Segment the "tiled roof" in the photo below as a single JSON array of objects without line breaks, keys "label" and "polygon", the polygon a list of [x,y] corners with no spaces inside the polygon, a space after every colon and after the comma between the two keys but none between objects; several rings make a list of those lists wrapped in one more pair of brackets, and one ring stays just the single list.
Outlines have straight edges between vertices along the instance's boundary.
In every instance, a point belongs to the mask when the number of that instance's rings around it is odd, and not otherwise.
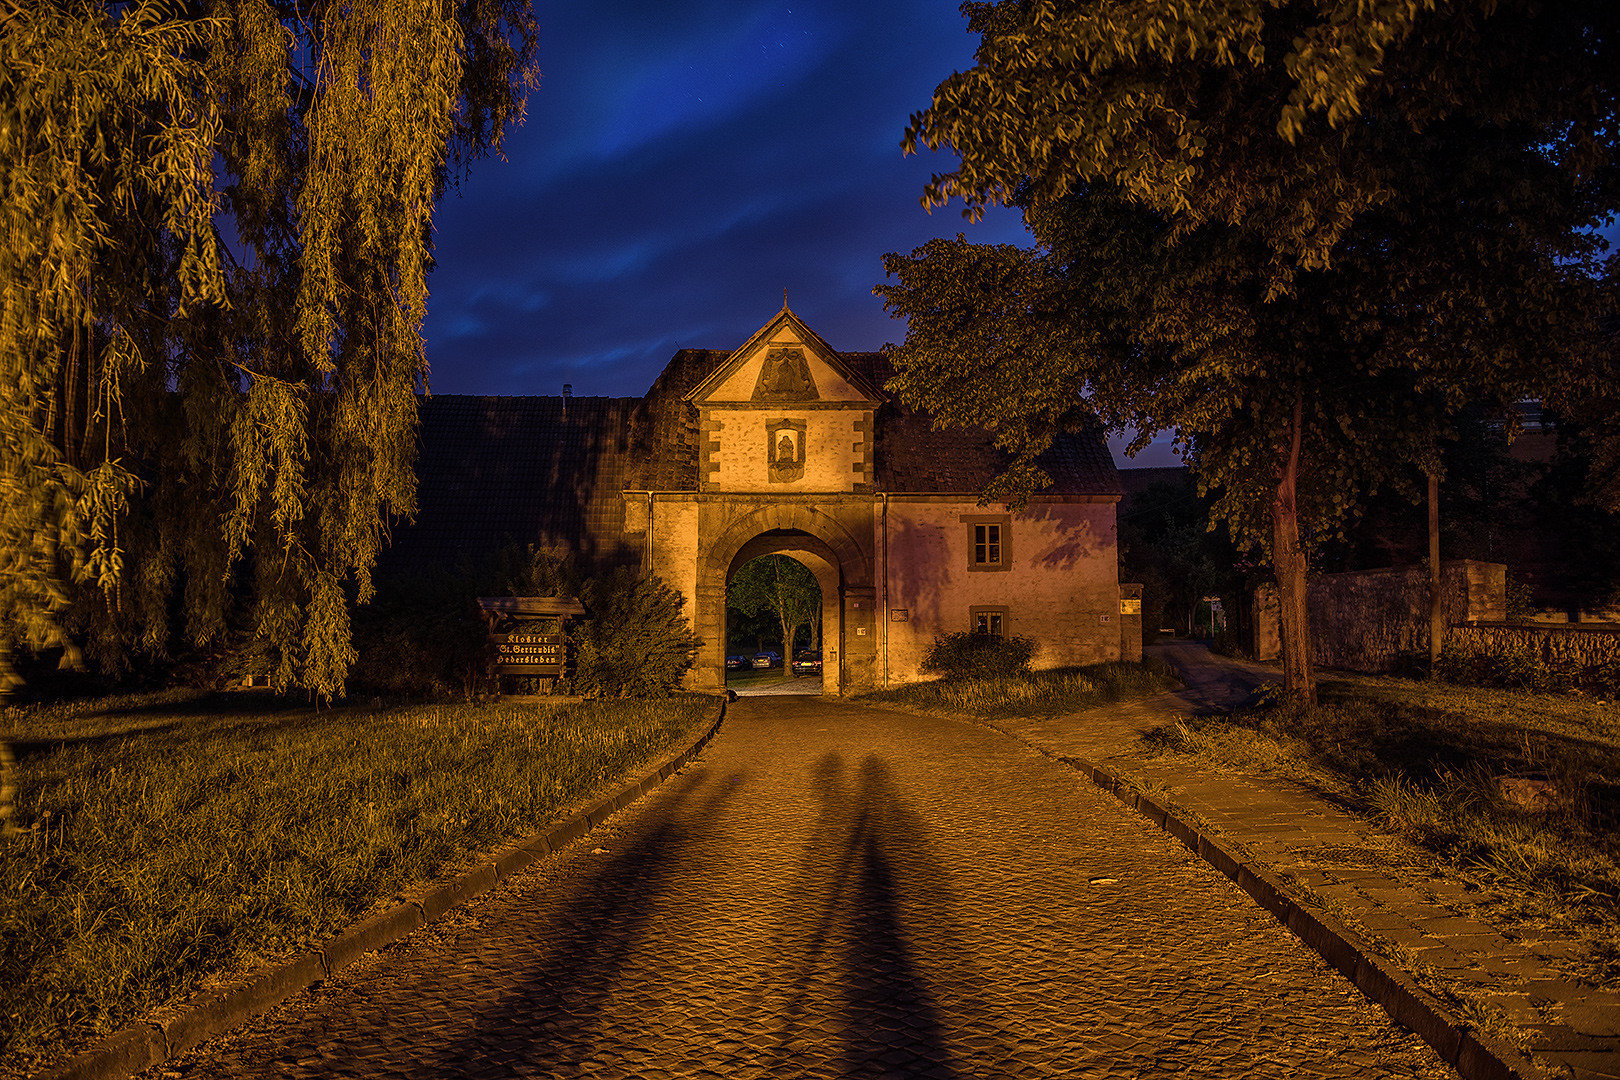
[{"label": "tiled roof", "polygon": [[[697,412],[683,397],[732,354],[722,350],[683,349],[676,353],[644,398],[571,398],[564,418],[562,397],[419,397],[418,513],[415,522],[396,527],[390,557],[453,558],[517,543],[573,550],[598,567],[635,557],[624,537],[623,490],[689,491],[697,488]],[[892,400],[879,410],[875,484],[879,491],[977,494],[1006,464],[984,431],[963,429],[932,430],[930,419]],[[1100,431],[1063,435],[1039,463],[1055,479],[1050,494],[1118,494],[1121,485]],[[844,353],[841,358],[872,386],[880,388],[893,372],[882,353]]]},{"label": "tiled roof", "polygon": [[484,552],[511,543],[570,549],[597,565],[629,559],[623,540],[628,421],[640,398],[570,398],[565,419],[561,397],[490,397],[438,395],[419,398],[418,511],[415,523],[396,528],[392,556],[450,558],[461,552]]},{"label": "tiled roof", "polygon": [[677,491],[696,490],[697,464],[697,410],[684,397],[732,354],[724,350],[682,349],[675,354],[635,409],[630,422],[629,443],[631,460],[626,488],[641,491]]},{"label": "tiled roof", "polygon": [[[979,493],[1005,466],[1009,457],[994,447],[988,432],[958,428],[933,431],[931,419],[891,400],[877,414],[876,490],[894,492]],[[630,486],[631,490],[697,490],[697,410],[683,398],[732,354],[726,351],[685,349],[677,353],[659,376],[632,420]],[[1038,462],[1054,481],[1047,494],[1118,494],[1121,490],[1113,461],[1100,430],[1092,429],[1062,436]],[[853,352],[838,355],[855,373],[879,390],[894,373],[885,353]]]},{"label": "tiled roof", "polygon": [[[889,406],[879,415],[876,472],[877,490],[899,493],[979,493],[1007,466],[1010,456],[994,447],[991,434],[981,429],[953,428],[934,430],[929,415],[907,412]],[[1111,455],[1099,429],[1092,427],[1076,433],[1061,433],[1036,463],[1054,480],[1041,494],[1118,495],[1121,490]]]}]

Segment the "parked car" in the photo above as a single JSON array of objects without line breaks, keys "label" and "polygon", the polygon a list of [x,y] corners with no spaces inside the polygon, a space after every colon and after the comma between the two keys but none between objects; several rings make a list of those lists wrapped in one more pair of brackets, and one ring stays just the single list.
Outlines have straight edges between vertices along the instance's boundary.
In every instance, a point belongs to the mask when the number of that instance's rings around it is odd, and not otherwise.
[{"label": "parked car", "polygon": [[753,669],[767,669],[781,666],[781,658],[779,654],[773,651],[762,651],[754,656],[752,663]]},{"label": "parked car", "polygon": [[791,668],[794,675],[819,675],[822,671],[822,653],[818,650],[810,650],[806,649],[798,652],[793,659]]},{"label": "parked car", "polygon": [[750,660],[745,654],[727,655],[725,665],[727,670],[740,670],[749,666]]}]

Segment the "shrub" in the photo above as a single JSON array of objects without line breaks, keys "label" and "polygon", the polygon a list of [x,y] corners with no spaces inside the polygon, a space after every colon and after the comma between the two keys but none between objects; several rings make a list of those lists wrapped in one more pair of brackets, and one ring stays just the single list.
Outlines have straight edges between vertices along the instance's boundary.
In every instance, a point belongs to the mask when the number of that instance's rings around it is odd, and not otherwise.
[{"label": "shrub", "polygon": [[1620,661],[1609,661],[1589,667],[1582,675],[1582,681],[1589,690],[1596,693],[1611,696],[1620,696]]},{"label": "shrub", "polygon": [[1028,673],[1036,644],[1024,637],[999,637],[983,633],[959,632],[936,637],[924,660],[923,670],[940,673],[947,678],[997,678]]},{"label": "shrub", "polygon": [[480,596],[572,596],[580,594],[581,576],[572,557],[529,546],[509,545],[481,561],[467,562],[453,569],[416,567],[380,578],[376,595],[370,603],[358,606],[354,616],[354,643],[358,655],[347,680],[351,693],[364,696],[421,697],[470,696],[489,680],[488,626],[475,601]]},{"label": "shrub", "polygon": [[354,643],[357,655],[347,681],[350,694],[437,698],[454,694],[468,695],[485,679],[487,628],[475,602],[481,574],[469,567],[453,571],[424,571],[382,579],[371,603],[357,607],[354,617]]},{"label": "shrub", "polygon": [[379,583],[377,598],[356,611],[355,640],[358,658],[350,674],[350,687],[356,694],[401,697],[469,696],[489,680],[488,628],[476,604],[477,596],[579,596],[590,616],[569,625],[569,675],[557,689],[590,697],[613,698],[666,696],[691,666],[697,645],[681,615],[682,597],[657,579],[641,580],[630,570],[619,570],[601,579],[583,580],[572,557],[513,545],[478,563],[468,564],[453,571],[418,572]]},{"label": "shrub", "polygon": [[1458,685],[1549,692],[1568,690],[1579,684],[1595,685],[1601,677],[1595,668],[1581,673],[1550,667],[1532,648],[1520,647],[1493,654],[1465,654],[1448,643],[1435,666],[1435,672],[1442,680]]},{"label": "shrub", "polygon": [[1518,574],[1514,574],[1509,577],[1506,588],[1505,616],[1508,621],[1515,622],[1529,620],[1535,611],[1531,586],[1525,578]]},{"label": "shrub", "polygon": [[580,596],[590,616],[571,626],[572,671],[567,684],[571,692],[590,697],[651,697],[669,695],[692,665],[699,644],[682,616],[683,597],[656,576],[642,578],[629,569],[619,569],[605,578],[587,581]]}]

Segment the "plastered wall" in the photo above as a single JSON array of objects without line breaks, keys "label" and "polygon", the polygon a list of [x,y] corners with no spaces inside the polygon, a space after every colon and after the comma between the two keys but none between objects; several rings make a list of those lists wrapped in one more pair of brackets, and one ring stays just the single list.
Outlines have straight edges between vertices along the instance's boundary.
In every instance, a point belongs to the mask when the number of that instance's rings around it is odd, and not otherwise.
[{"label": "plastered wall", "polygon": [[[789,494],[870,490],[873,418],[872,410],[815,408],[813,403],[787,403],[763,408],[704,407],[700,411],[700,486],[702,490]],[[772,469],[773,442],[779,450],[783,435],[796,442],[803,435],[802,475],[786,476],[794,470]]]},{"label": "plastered wall", "polygon": [[[1001,610],[1007,632],[1037,642],[1036,667],[1088,664],[1120,658],[1119,596],[1114,502],[1076,503],[1036,502],[1016,515],[979,507],[972,501],[916,500],[897,495],[888,501],[886,525],[880,511],[878,547],[887,546],[887,597],[881,598],[888,678],[892,683],[922,679],[921,662],[936,635],[973,629],[974,609]],[[1004,570],[973,569],[973,523],[987,520],[1003,521]]]}]

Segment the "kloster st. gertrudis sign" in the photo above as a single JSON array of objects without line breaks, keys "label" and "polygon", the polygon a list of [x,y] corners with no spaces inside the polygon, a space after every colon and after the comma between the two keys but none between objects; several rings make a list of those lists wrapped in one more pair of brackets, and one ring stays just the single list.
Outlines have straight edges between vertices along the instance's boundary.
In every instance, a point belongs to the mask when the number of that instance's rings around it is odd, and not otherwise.
[{"label": "kloster st. gertrudis sign", "polygon": [[491,634],[491,639],[496,647],[496,674],[507,675],[527,675],[556,676],[562,674],[564,659],[564,637],[560,634],[519,633]]}]

